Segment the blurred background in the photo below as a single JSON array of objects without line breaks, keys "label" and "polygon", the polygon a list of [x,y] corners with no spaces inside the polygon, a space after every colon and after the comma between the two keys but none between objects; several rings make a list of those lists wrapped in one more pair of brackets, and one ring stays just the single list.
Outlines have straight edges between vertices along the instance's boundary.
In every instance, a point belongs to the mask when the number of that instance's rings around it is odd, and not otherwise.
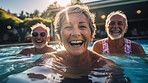
[{"label": "blurred background", "polygon": [[129,26],[128,31],[125,35],[126,38],[133,39],[148,39],[148,30],[147,26],[148,20],[148,10],[147,12],[148,4],[148,0],[0,0],[0,44],[22,43],[27,43],[31,42],[31,37],[30,33],[31,31],[30,27],[35,24],[41,22],[50,28],[50,34],[51,38],[50,41],[58,41],[53,24],[54,18],[57,12],[69,5],[84,4],[88,6],[89,6],[91,12],[93,12],[96,16],[96,22],[97,28],[96,33],[95,40],[100,39],[107,37],[107,35],[105,31],[105,21],[107,16],[110,12],[120,10],[124,12],[127,16],[128,20],[128,24]]}]

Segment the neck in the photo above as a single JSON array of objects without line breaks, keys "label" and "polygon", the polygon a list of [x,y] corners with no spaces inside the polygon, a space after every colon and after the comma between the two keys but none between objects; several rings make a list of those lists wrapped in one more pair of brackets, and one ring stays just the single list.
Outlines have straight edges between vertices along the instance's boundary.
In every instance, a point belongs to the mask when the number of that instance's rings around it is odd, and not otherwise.
[{"label": "neck", "polygon": [[[69,54],[69,56],[68,60],[70,64],[77,65],[78,66],[83,64],[83,65],[87,62],[88,62],[89,57],[88,59],[89,53],[89,51],[87,49],[84,54],[83,52],[83,54],[78,56],[74,56]],[[85,63],[84,64],[84,62],[85,62]]]},{"label": "neck", "polygon": [[45,52],[45,51],[48,46],[47,45],[42,48],[36,48],[35,46],[35,51],[36,53],[40,53]]},{"label": "neck", "polygon": [[119,48],[124,47],[125,42],[124,41],[124,37],[123,37],[119,39],[113,40],[108,37],[108,42],[109,46],[116,47],[114,48]]}]

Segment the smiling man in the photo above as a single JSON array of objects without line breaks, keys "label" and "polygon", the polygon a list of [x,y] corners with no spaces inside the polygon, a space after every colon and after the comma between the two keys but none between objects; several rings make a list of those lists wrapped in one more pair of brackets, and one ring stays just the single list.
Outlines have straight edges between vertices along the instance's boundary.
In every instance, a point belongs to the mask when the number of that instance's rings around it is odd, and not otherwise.
[{"label": "smiling man", "polygon": [[145,54],[145,52],[141,45],[137,43],[132,41],[125,38],[124,39],[124,35],[127,31],[128,27],[127,18],[125,14],[121,11],[114,11],[116,12],[111,12],[108,16],[106,20],[105,29],[107,33],[108,37],[104,39],[96,41],[93,46],[93,51],[97,52],[98,53],[108,54],[111,53],[126,54]]},{"label": "smiling man", "polygon": [[32,54],[44,54],[44,53],[56,51],[56,50],[49,46],[48,47],[48,43],[50,38],[49,32],[49,28],[47,27],[42,23],[37,23],[37,24],[31,27],[32,32],[31,30],[32,38],[32,42],[34,46],[32,47],[27,47],[22,50],[19,54],[25,54],[23,55]]}]

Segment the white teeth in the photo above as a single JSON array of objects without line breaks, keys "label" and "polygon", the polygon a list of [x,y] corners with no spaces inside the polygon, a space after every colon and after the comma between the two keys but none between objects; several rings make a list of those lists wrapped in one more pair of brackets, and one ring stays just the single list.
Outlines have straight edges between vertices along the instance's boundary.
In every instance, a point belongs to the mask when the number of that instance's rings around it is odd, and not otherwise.
[{"label": "white teeth", "polygon": [[36,41],[39,42],[43,42],[40,40]]},{"label": "white teeth", "polygon": [[72,41],[69,43],[82,43],[84,41]]},{"label": "white teeth", "polygon": [[36,41],[35,39],[36,43],[42,43],[43,41],[44,40],[36,39]]},{"label": "white teeth", "polygon": [[119,29],[111,29],[111,32],[116,33],[120,33],[122,31]]},{"label": "white teeth", "polygon": [[118,33],[120,31],[114,31],[112,32]]}]

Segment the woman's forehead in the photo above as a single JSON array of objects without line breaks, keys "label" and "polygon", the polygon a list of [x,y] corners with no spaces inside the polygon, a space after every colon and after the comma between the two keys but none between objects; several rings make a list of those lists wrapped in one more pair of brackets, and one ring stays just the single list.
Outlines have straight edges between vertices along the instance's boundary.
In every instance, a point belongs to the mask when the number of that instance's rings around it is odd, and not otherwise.
[{"label": "woman's forehead", "polygon": [[88,20],[86,16],[82,13],[73,13],[65,15],[64,19],[60,22],[62,22],[62,24],[66,24],[69,23],[67,24],[72,23],[70,22],[75,20],[76,21],[81,21],[87,23],[88,23]]}]

